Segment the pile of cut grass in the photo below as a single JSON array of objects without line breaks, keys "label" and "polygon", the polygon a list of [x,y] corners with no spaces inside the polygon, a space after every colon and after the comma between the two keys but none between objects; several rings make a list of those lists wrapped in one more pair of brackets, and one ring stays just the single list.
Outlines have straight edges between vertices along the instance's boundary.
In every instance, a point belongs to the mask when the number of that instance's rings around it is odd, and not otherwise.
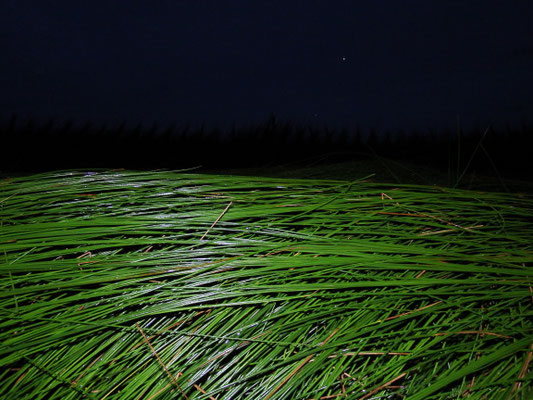
[{"label": "pile of cut grass", "polygon": [[180,172],[66,171],[6,179],[0,182],[0,341],[0,398],[5,399],[345,399],[470,399],[532,398],[533,323],[532,319],[533,197],[526,195],[475,192],[416,185],[390,185],[359,181],[308,180],[201,175]]}]

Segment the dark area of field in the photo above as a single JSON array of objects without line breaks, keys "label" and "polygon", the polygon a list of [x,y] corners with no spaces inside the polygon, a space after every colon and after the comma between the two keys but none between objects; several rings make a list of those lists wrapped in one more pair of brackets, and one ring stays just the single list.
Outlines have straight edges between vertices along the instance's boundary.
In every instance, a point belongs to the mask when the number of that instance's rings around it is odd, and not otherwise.
[{"label": "dark area of field", "polygon": [[335,131],[325,127],[321,129],[279,121],[273,116],[257,126],[235,127],[229,131],[183,126],[132,126],[124,123],[119,126],[98,126],[88,123],[81,125],[71,121],[53,121],[39,123],[13,115],[0,125],[0,136],[3,149],[0,165],[0,172],[36,172],[61,169],[81,168],[171,169],[194,168],[200,172],[224,172],[285,177],[311,177],[345,179],[357,179],[373,174],[376,181],[446,185],[467,188],[495,188],[499,190],[509,190],[502,180],[531,181],[530,168],[530,150],[533,146],[533,127],[525,125],[498,130],[486,127],[465,132],[460,130],[444,132],[388,132]]}]

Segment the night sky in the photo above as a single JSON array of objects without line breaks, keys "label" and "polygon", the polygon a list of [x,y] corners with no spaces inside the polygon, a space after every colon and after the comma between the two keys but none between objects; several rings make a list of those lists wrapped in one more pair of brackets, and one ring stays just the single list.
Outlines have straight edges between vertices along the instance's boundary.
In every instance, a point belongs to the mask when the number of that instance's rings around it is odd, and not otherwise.
[{"label": "night sky", "polygon": [[533,122],[533,1],[338,1],[334,0],[276,1],[191,1],[46,1],[2,0],[0,4],[1,47],[0,70],[0,117],[7,118],[14,113],[22,117],[72,119],[82,121],[137,124],[204,123],[208,126],[259,123],[273,113],[280,119],[297,123],[351,128],[356,125],[379,130],[442,129],[455,126],[458,115],[463,126]]}]

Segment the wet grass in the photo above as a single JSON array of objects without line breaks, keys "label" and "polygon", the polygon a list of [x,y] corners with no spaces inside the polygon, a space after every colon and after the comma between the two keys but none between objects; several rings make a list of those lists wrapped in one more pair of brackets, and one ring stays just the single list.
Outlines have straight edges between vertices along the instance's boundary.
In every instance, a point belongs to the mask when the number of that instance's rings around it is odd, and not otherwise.
[{"label": "wet grass", "polygon": [[[532,326],[533,196],[527,193],[455,189],[431,184],[377,182],[358,169],[342,179],[320,176],[320,167],[306,166],[296,179],[293,168],[270,171],[270,177],[161,171],[61,171],[4,178],[0,183],[0,285],[0,397],[18,399],[343,399],[462,399],[526,399],[532,397]],[[385,168],[398,175],[401,168]]]}]

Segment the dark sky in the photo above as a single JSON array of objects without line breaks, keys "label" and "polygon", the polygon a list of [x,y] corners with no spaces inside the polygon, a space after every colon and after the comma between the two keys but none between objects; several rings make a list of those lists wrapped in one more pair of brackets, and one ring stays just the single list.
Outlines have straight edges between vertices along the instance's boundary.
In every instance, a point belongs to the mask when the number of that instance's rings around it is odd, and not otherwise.
[{"label": "dark sky", "polygon": [[0,116],[5,117],[15,112],[22,116],[116,122],[126,121],[130,124],[205,122],[209,126],[263,122],[271,112],[283,120],[351,128],[358,122],[363,128],[390,129],[417,129],[453,127],[458,114],[464,125],[533,122],[533,1],[345,1],[329,0],[281,1],[241,0],[51,1],[1,0],[0,5]]}]

